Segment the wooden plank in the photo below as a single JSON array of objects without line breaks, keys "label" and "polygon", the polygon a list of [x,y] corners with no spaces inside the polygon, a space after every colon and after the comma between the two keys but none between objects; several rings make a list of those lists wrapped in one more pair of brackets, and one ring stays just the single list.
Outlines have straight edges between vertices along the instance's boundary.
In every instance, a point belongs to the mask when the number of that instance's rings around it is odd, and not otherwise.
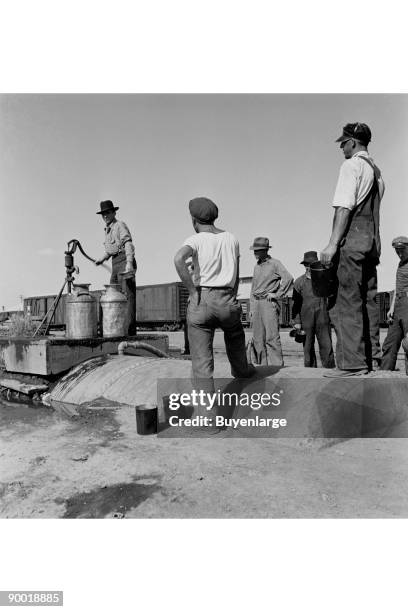
[{"label": "wooden plank", "polygon": [[32,395],[35,393],[41,393],[47,391],[49,387],[47,384],[28,384],[14,379],[0,378],[0,385],[9,389],[28,395]]}]

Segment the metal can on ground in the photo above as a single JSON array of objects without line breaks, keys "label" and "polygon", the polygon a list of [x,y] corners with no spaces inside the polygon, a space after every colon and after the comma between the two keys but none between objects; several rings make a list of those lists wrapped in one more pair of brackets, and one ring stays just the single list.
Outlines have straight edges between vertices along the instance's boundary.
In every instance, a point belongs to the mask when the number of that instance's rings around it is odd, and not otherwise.
[{"label": "metal can on ground", "polygon": [[138,435],[147,435],[156,434],[158,430],[158,410],[157,405],[153,404],[143,404],[135,406],[136,418],[136,427]]}]

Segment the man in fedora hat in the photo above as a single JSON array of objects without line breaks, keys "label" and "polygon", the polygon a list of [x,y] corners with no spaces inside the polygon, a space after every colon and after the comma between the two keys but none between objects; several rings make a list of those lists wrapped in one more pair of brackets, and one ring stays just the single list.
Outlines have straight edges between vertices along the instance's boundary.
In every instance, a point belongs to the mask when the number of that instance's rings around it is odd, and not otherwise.
[{"label": "man in fedora hat", "polygon": [[300,263],[305,266],[305,273],[296,279],[294,283],[293,294],[292,319],[296,328],[303,329],[306,333],[305,339],[303,347],[304,351],[304,363],[305,367],[317,367],[317,362],[315,350],[315,337],[317,337],[321,362],[323,368],[334,368],[335,366],[331,335],[330,322],[327,305],[327,298],[319,297],[315,296],[312,287],[310,269],[310,265],[318,261],[317,251],[309,251],[304,253],[304,258]]},{"label": "man in fedora hat", "polygon": [[95,265],[100,265],[111,257],[112,261],[112,271],[110,281],[111,284],[120,284],[128,299],[128,312],[129,320],[128,335],[132,336],[136,334],[136,286],[135,279],[136,267],[135,252],[130,232],[128,226],[122,221],[116,219],[116,212],[119,208],[110,200],[100,202],[100,209],[96,214],[100,215],[105,223],[105,237],[104,242],[105,254],[95,261]]},{"label": "man in fedora hat", "polygon": [[405,362],[406,366],[406,372],[408,375],[408,362],[407,339],[408,333],[408,237],[404,236],[398,236],[392,242],[392,246],[400,260],[396,274],[396,282],[392,302],[389,310],[387,314],[387,318],[389,325],[388,332],[382,347],[383,354],[381,370],[394,370],[396,363],[399,350],[402,343],[406,356]]},{"label": "man in fedora hat", "polygon": [[336,359],[338,369],[325,373],[325,376],[335,377],[358,376],[367,373],[373,366],[373,361],[379,363],[381,359],[379,339],[379,313],[375,299],[377,292],[377,270],[381,249],[379,227],[379,214],[380,204],[384,191],[384,185],[380,171],[368,153],[367,147],[371,140],[371,130],[365,123],[348,123],[343,129],[342,135],[337,139],[343,152],[345,159],[341,167],[333,202],[335,210],[332,231],[329,243],[321,252],[320,257],[321,262],[326,265],[333,264],[337,266],[338,289],[335,305],[330,313],[337,334]]},{"label": "man in fedora hat", "polygon": [[270,248],[268,237],[256,237],[251,248],[257,261],[254,269],[250,299],[250,313],[253,329],[253,346],[256,362],[263,365],[283,366],[283,356],[279,331],[279,317],[280,309],[278,300],[285,297],[292,286],[293,278],[280,261],[272,257],[267,253]]}]

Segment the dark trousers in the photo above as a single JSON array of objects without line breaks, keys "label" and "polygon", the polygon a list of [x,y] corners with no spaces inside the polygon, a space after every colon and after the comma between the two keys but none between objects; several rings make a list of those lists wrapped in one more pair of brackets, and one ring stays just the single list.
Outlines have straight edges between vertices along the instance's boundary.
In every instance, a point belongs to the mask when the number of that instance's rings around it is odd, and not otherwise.
[{"label": "dark trousers", "polygon": [[377,292],[377,273],[376,268],[378,260],[364,253],[340,248],[337,274],[338,278],[338,289],[335,304],[330,313],[335,329],[337,338],[336,357],[337,367],[344,369],[355,369],[372,368],[372,359],[381,359],[381,353],[379,341],[379,311],[375,299]]},{"label": "dark trousers", "polygon": [[[403,339],[408,333],[408,296],[405,296],[396,300],[393,322],[389,326],[387,335],[384,341],[382,349],[383,351],[381,370],[395,370],[398,353]],[[407,375],[408,373],[408,360],[405,361]]]},{"label": "dark trousers", "polygon": [[[112,284],[119,284],[123,293],[126,295],[128,302],[128,335],[132,336],[136,335],[136,286],[135,277],[124,279],[120,274],[124,274],[126,265],[126,254],[122,252],[117,255],[112,257],[112,272],[110,282]],[[134,260],[133,264],[136,269],[136,261]]]},{"label": "dark trousers", "polygon": [[237,377],[246,377],[252,373],[253,368],[248,365],[246,354],[245,336],[241,320],[241,307],[231,290],[223,288],[201,288],[199,293],[198,305],[189,303],[187,311],[188,335],[192,361],[193,379],[207,379],[212,378],[214,370],[213,343],[214,333],[217,328],[221,328],[224,332],[224,337],[227,355],[230,363],[232,376]]},{"label": "dark trousers", "polygon": [[325,304],[308,303],[307,299],[304,299],[301,312],[302,327],[306,334],[304,346],[304,363],[305,367],[317,367],[317,362],[315,350],[315,338],[317,338],[322,367],[327,368],[334,368],[335,364],[331,336],[330,319]]}]

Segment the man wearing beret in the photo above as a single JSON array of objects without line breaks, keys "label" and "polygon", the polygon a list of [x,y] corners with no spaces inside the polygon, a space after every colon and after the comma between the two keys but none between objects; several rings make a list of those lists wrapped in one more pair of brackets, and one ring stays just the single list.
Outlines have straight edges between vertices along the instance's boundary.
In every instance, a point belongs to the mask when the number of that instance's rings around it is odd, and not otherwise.
[{"label": "man wearing beret", "polygon": [[[406,350],[407,342],[405,339],[408,334],[408,237],[404,236],[399,236],[392,241],[392,245],[400,261],[397,269],[395,289],[391,305],[387,315],[387,319],[389,323],[389,327],[387,335],[383,344],[383,354],[381,370],[394,370],[396,364],[398,352],[403,341],[404,350]],[[408,375],[408,361],[406,357],[406,371]]]},{"label": "man wearing beret", "polygon": [[343,129],[342,135],[337,139],[343,152],[345,159],[341,167],[333,202],[335,210],[332,231],[329,243],[321,252],[320,257],[322,263],[328,265],[333,264],[337,266],[338,291],[335,304],[330,313],[336,331],[337,341],[336,354],[337,368],[324,374],[329,377],[361,376],[373,368],[373,362],[380,363],[381,359],[379,340],[379,313],[375,299],[377,292],[377,270],[381,249],[379,227],[379,216],[380,204],[384,191],[384,185],[380,171],[368,153],[367,147],[371,139],[371,130],[365,123],[349,123]]},{"label": "man wearing beret", "polygon": [[[248,377],[254,374],[254,366],[249,366],[246,357],[244,330],[241,321],[241,307],[236,297],[239,281],[239,245],[237,240],[231,233],[215,227],[214,222],[218,216],[218,209],[214,202],[205,197],[196,197],[189,202],[189,208],[195,233],[186,240],[175,256],[175,266],[180,278],[190,293],[187,315],[188,333],[192,361],[193,379],[212,379],[214,368],[213,345],[214,333],[217,328],[223,329],[227,355],[231,366],[231,372],[234,377]],[[193,276],[190,274],[187,262],[192,257]]]},{"label": "man wearing beret", "polygon": [[128,316],[129,322],[128,335],[132,336],[136,334],[136,286],[135,279],[136,267],[135,252],[130,232],[128,226],[122,221],[116,219],[116,211],[120,208],[113,205],[112,200],[108,200],[100,202],[100,210],[96,213],[100,215],[105,223],[105,235],[104,244],[105,252],[103,256],[95,261],[95,265],[100,265],[111,257],[112,261],[112,271],[110,281],[111,284],[120,284],[128,299]]},{"label": "man wearing beret", "polygon": [[303,329],[306,334],[303,346],[305,367],[317,367],[317,362],[315,350],[315,338],[317,338],[321,362],[323,368],[334,368],[335,366],[331,335],[330,320],[327,305],[327,298],[323,297],[318,297],[313,293],[310,270],[310,265],[318,261],[317,251],[309,251],[304,253],[304,257],[301,263],[305,266],[305,273],[295,280],[292,297],[293,298],[292,317],[295,328]]},{"label": "man wearing beret", "polygon": [[270,247],[268,237],[256,237],[250,249],[254,251],[254,255],[257,261],[253,274],[250,299],[250,315],[253,327],[253,347],[257,364],[283,367],[283,356],[279,331],[279,317],[280,309],[278,300],[285,297],[292,286],[293,278],[287,270],[279,260],[271,257],[268,253]]}]

